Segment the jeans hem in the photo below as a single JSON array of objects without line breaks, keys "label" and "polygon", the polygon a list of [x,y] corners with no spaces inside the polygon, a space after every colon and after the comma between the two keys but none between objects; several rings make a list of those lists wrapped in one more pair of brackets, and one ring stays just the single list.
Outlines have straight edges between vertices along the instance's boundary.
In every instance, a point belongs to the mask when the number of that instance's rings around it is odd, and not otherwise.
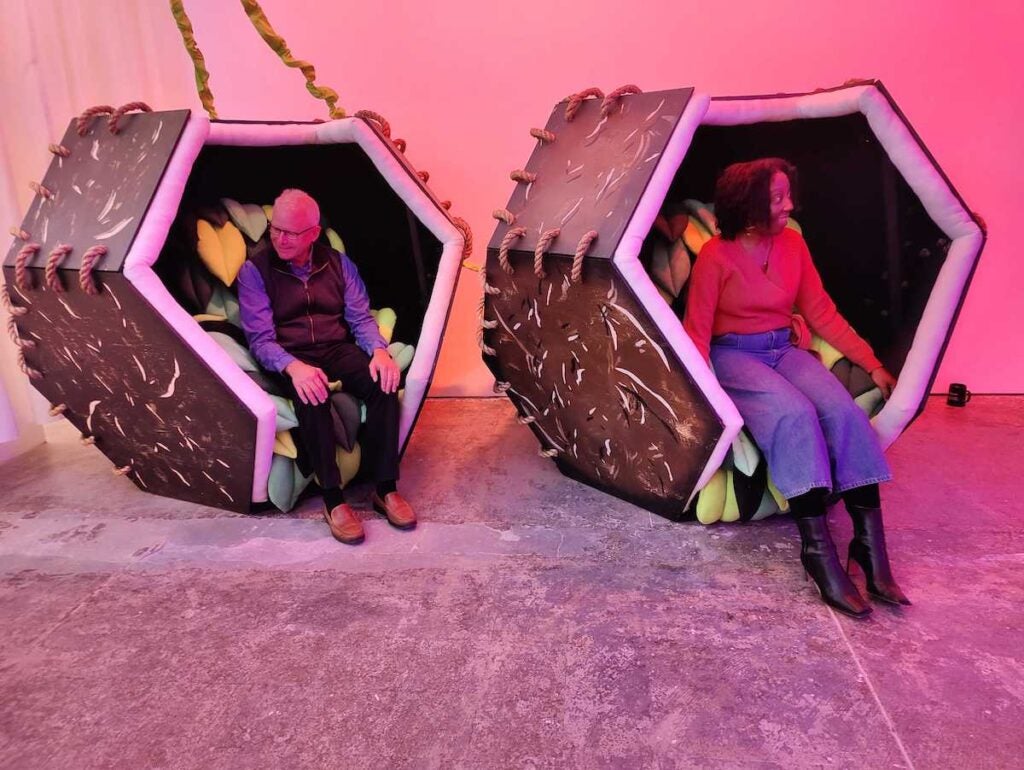
[{"label": "jeans hem", "polygon": [[828,481],[822,481],[820,482],[812,482],[788,494],[781,489],[779,489],[780,495],[788,501],[795,497],[805,493],[815,488],[823,488],[826,490],[831,490],[831,483]]},{"label": "jeans hem", "polygon": [[868,485],[891,481],[893,477],[891,473],[882,476],[865,479],[838,487],[832,491],[836,493],[840,493],[859,487]]}]

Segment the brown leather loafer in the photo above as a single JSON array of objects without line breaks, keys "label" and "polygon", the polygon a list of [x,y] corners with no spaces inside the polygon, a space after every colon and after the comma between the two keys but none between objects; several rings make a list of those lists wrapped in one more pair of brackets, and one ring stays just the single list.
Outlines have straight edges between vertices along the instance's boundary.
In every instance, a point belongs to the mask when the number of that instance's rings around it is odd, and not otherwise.
[{"label": "brown leather loafer", "polygon": [[365,537],[364,529],[360,520],[351,506],[343,503],[337,506],[329,513],[325,509],[324,514],[333,537],[340,542],[352,545],[362,543]]},{"label": "brown leather loafer", "polygon": [[388,493],[382,500],[375,491],[370,498],[376,511],[386,516],[388,523],[399,529],[406,530],[414,528],[417,523],[416,516],[410,504],[397,492]]}]

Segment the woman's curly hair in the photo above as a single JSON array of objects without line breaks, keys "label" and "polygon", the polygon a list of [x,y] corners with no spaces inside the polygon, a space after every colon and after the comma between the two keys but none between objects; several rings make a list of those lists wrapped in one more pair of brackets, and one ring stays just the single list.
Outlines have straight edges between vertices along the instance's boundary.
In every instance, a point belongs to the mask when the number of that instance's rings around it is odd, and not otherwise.
[{"label": "woman's curly hair", "polygon": [[791,197],[795,204],[797,183],[796,168],[785,159],[770,157],[729,165],[717,180],[715,191],[715,212],[722,239],[732,240],[749,227],[763,227],[769,225],[770,213],[770,192],[771,180],[775,173],[782,172],[787,176],[791,187]]}]

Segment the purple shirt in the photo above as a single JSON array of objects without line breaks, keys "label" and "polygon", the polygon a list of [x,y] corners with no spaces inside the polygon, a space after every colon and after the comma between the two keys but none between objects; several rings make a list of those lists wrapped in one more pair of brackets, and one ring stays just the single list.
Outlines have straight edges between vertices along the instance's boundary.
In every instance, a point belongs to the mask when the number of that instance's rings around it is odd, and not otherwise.
[{"label": "purple shirt", "polygon": [[[297,358],[282,347],[277,341],[270,301],[260,272],[251,262],[246,261],[239,272],[237,281],[241,323],[252,355],[267,370],[281,372]],[[358,346],[371,356],[376,349],[386,349],[387,345],[374,318],[370,314],[370,303],[367,291],[355,265],[344,253],[335,252],[339,257],[344,286],[344,317]],[[292,273],[306,284],[312,268],[311,260],[302,266],[287,263]]]}]

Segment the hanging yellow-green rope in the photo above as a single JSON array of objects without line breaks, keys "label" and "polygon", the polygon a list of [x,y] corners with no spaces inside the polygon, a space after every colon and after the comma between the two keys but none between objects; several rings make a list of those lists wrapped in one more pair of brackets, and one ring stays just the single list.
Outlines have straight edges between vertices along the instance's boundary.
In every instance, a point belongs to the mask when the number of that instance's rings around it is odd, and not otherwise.
[{"label": "hanging yellow-green rope", "polygon": [[206,69],[204,57],[199,49],[194,37],[193,28],[184,8],[183,0],[170,0],[171,10],[182,36],[183,42],[194,64],[196,86],[203,106],[211,119],[216,119],[217,115],[214,105],[214,99],[209,86],[209,74]]},{"label": "hanging yellow-green rope", "polygon": [[256,0],[241,0],[242,5],[254,26],[264,40],[278,55],[287,66],[300,69],[307,82],[306,88],[314,97],[325,101],[329,109],[330,118],[345,118],[346,114],[344,109],[336,106],[338,95],[333,89],[325,86],[317,86],[315,82],[316,74],[314,67],[308,62],[295,59],[288,48],[286,42],[276,33]]}]

